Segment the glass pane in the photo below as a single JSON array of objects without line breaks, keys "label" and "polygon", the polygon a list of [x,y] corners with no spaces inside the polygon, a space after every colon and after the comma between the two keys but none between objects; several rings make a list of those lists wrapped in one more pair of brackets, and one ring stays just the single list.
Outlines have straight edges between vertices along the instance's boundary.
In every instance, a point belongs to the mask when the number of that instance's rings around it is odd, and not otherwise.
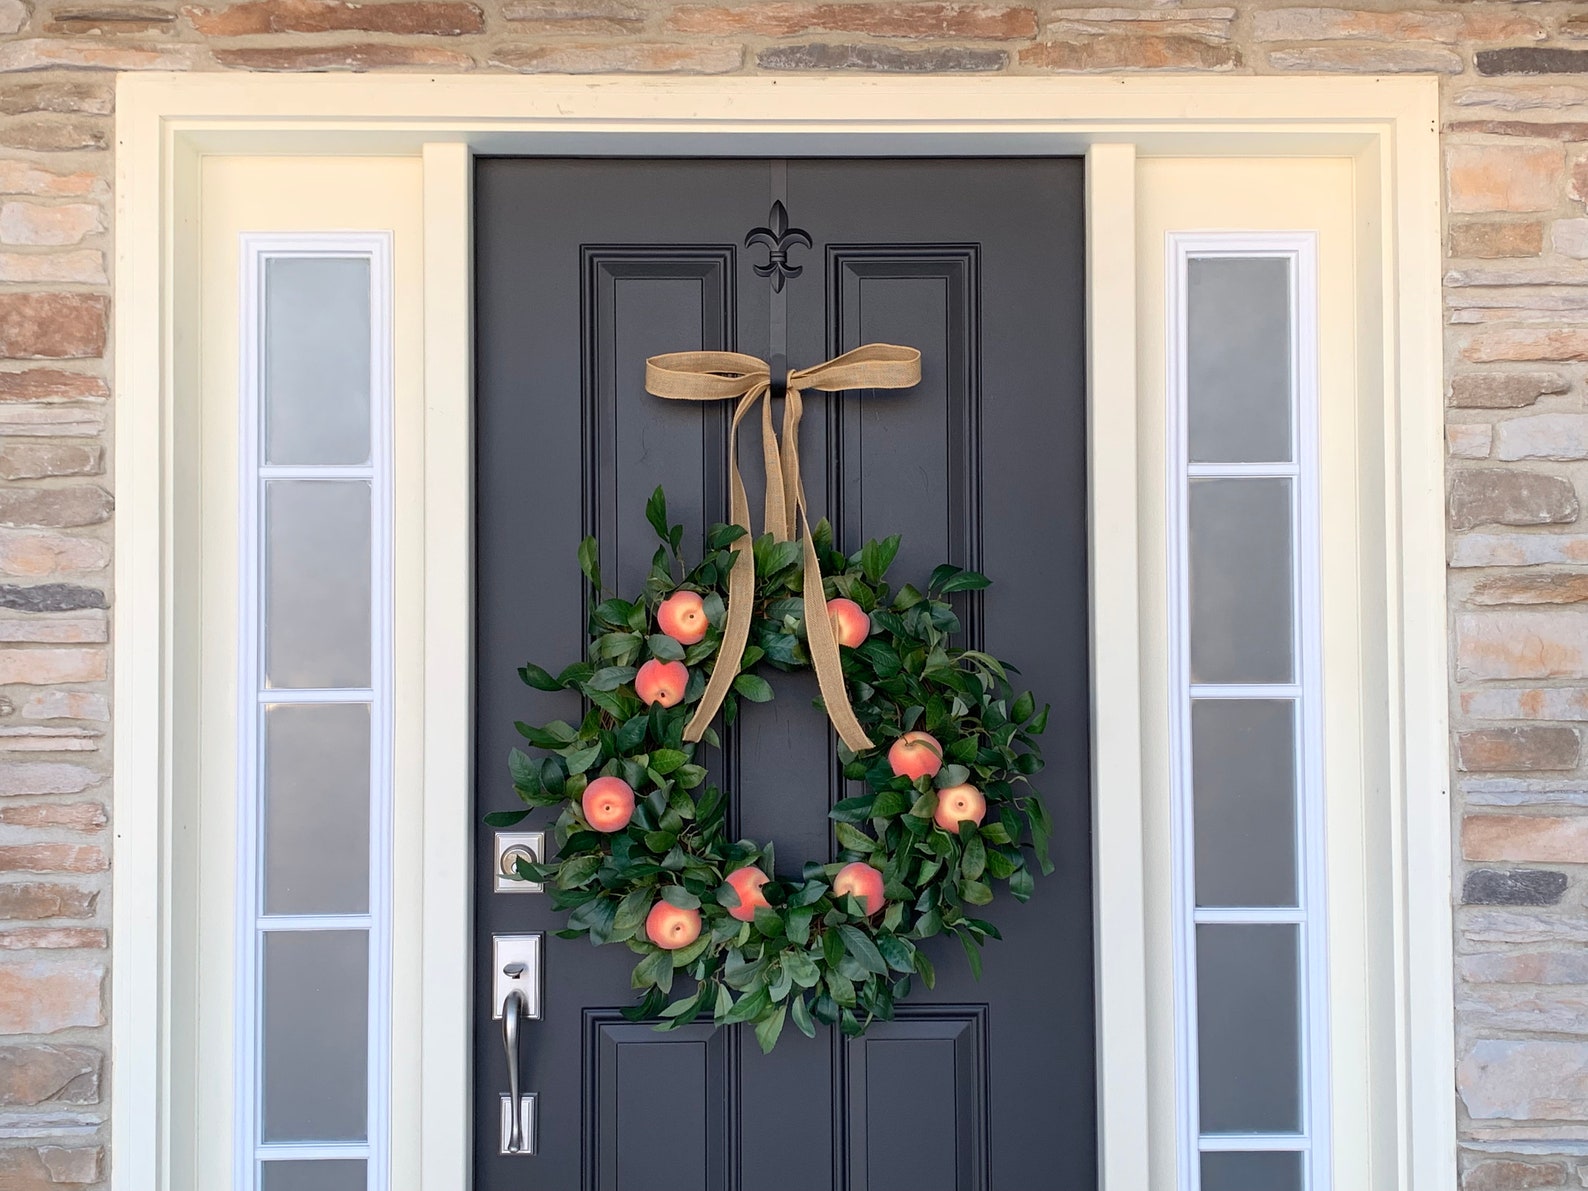
[{"label": "glass pane", "polygon": [[297,1160],[269,1161],[262,1164],[262,1191],[366,1191],[366,1165],[364,1160],[349,1160],[337,1159],[308,1161]]},{"label": "glass pane", "polygon": [[1205,1133],[1256,1132],[1297,1133],[1301,1127],[1300,1005],[1298,983],[1298,928],[1293,925],[1204,924],[1196,927],[1201,1130]]},{"label": "glass pane", "polygon": [[1192,681],[1199,683],[1281,683],[1292,681],[1292,561],[1291,480],[1281,478],[1191,479],[1189,487],[1190,643]]},{"label": "glass pane", "polygon": [[1297,906],[1295,736],[1294,704],[1281,700],[1254,701],[1213,699],[1195,701],[1192,706],[1193,795],[1197,904],[1201,906]]},{"label": "glass pane", "polygon": [[1201,1156],[1201,1191],[1303,1191],[1303,1155],[1298,1152],[1230,1153],[1209,1151]]},{"label": "glass pane", "polygon": [[366,1141],[368,994],[368,938],[365,931],[274,931],[263,935],[263,1140],[267,1142]]},{"label": "glass pane", "polygon": [[1201,258],[1188,261],[1187,326],[1188,443],[1191,462],[1270,462],[1291,460],[1292,388],[1289,260],[1284,258]]},{"label": "glass pane", "polygon": [[371,385],[370,265],[367,258],[273,258],[267,259],[265,267],[265,318],[262,351],[266,462],[274,464],[363,464],[370,455]]},{"label": "glass pane", "polygon": [[273,706],[266,710],[264,793],[264,906],[266,914],[364,913],[369,907],[370,783],[370,714],[366,704]]},{"label": "glass pane", "polygon": [[265,592],[266,682],[271,688],[368,687],[371,679],[371,490],[368,482],[280,480],[266,484],[265,524],[266,582]]}]

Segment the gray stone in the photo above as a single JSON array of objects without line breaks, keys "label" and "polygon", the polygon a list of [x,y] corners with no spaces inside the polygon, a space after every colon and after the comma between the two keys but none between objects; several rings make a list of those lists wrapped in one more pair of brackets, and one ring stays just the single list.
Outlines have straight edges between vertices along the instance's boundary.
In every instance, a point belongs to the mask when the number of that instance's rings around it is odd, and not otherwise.
[{"label": "gray stone", "polygon": [[107,607],[106,595],[102,590],[70,584],[52,583],[33,585],[0,584],[0,608],[19,611],[40,612],[73,611],[85,609],[101,609]]},{"label": "gray stone", "polygon": [[1588,985],[1588,952],[1581,948],[1546,950],[1508,948],[1504,950],[1459,957],[1457,962],[1460,979],[1475,984]]},{"label": "gray stone", "polygon": [[1466,943],[1487,945],[1496,944],[1588,944],[1588,920],[1580,916],[1564,916],[1560,910],[1509,909],[1493,908],[1464,908],[1458,912],[1458,934]]},{"label": "gray stone", "polygon": [[45,489],[0,489],[0,525],[12,527],[34,526],[77,527],[98,524],[108,520],[113,509],[113,500],[107,491],[97,486],[85,485],[72,487]]},{"label": "gray stone", "polygon": [[99,1051],[86,1047],[39,1044],[0,1046],[0,1106],[32,1106],[49,1102],[76,1104],[93,1104],[99,1102],[102,1056]]},{"label": "gray stone", "polygon": [[1564,873],[1545,870],[1502,870],[1480,869],[1468,873],[1463,884],[1462,901],[1466,904],[1499,905],[1553,905],[1559,902],[1567,886],[1567,878]]},{"label": "gray stone", "polygon": [[1001,50],[985,50],[951,46],[920,50],[910,50],[870,43],[812,43],[768,47],[757,54],[759,67],[770,70],[811,71],[859,70],[864,71],[922,73],[967,72],[992,72],[1004,69],[1008,63],[1008,54]]},{"label": "gray stone", "polygon": [[1563,1041],[1480,1039],[1474,1042],[1462,1057],[1457,1070],[1458,1090],[1470,1116],[1476,1119],[1528,1121],[1578,1121],[1588,1118],[1588,1043]]},{"label": "gray stone", "polygon": [[1565,393],[1570,389],[1570,380],[1559,373],[1530,372],[1526,373],[1471,373],[1454,376],[1450,384],[1448,405],[1453,408],[1520,408],[1533,405],[1541,396]]},{"label": "gray stone", "polygon": [[1507,469],[1460,469],[1452,474],[1449,490],[1449,516],[1452,529],[1463,530],[1486,524],[1523,525],[1575,523],[1579,514],[1579,503],[1570,480],[1560,476]]},{"label": "gray stone", "polygon": [[1588,415],[1555,413],[1509,419],[1498,423],[1494,455],[1501,460],[1576,460],[1588,458]]},{"label": "gray stone", "polygon": [[1478,51],[1474,56],[1476,68],[1479,74],[1492,76],[1499,75],[1577,74],[1588,73],[1588,51],[1553,47],[1511,47]]},{"label": "gray stone", "polygon": [[1487,1033],[1501,1031],[1531,1034],[1553,1034],[1581,1036],[1588,1032],[1588,987],[1559,985],[1536,989],[1489,983],[1463,990],[1457,1001],[1457,1017],[1468,1031]]}]

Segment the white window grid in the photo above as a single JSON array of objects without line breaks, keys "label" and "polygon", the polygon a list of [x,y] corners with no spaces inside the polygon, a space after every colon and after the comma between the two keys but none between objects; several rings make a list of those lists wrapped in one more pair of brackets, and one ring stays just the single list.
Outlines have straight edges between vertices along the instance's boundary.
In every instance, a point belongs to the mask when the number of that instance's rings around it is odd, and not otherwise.
[{"label": "white window grid", "polygon": [[[1317,234],[1310,231],[1198,231],[1167,234],[1167,514],[1169,550],[1170,774],[1178,1180],[1180,1191],[1201,1191],[1201,1157],[1208,1152],[1299,1152],[1306,1191],[1330,1191],[1328,1022],[1321,640]],[[1192,703],[1212,699],[1266,699],[1290,701],[1296,709],[1297,903],[1294,907],[1198,907],[1196,901],[1191,740]],[[1195,478],[1288,478],[1293,486],[1291,509],[1294,681],[1280,684],[1199,684],[1190,677],[1189,484]],[[1298,930],[1301,1129],[1295,1133],[1204,1133],[1201,1128],[1196,927],[1205,924],[1293,924]],[[1288,262],[1291,320],[1292,429],[1290,462],[1192,463],[1188,454],[1188,304],[1190,262],[1209,258],[1278,259]]]},{"label": "white window grid", "polygon": [[[237,1191],[260,1191],[266,1162],[360,1159],[365,1162],[367,1191],[384,1191],[389,1186],[392,770],[393,703],[392,428],[394,385],[392,373],[393,243],[389,232],[328,231],[284,233],[247,232],[240,235],[239,438],[239,572],[236,992],[235,1000],[234,1185]],[[266,709],[274,705],[365,704],[370,712],[370,839],[368,912],[363,914],[271,915],[264,913],[261,816],[263,811],[263,735]],[[304,689],[267,688],[264,679],[264,548],[261,512],[268,480],[366,480],[371,486],[371,685],[366,688]],[[262,1048],[263,944],[271,931],[363,930],[368,936],[368,1003],[366,1135],[362,1142],[267,1143],[263,1139]],[[364,259],[370,269],[370,457],[363,465],[267,465],[263,453],[265,290],[268,262],[293,258]]]}]

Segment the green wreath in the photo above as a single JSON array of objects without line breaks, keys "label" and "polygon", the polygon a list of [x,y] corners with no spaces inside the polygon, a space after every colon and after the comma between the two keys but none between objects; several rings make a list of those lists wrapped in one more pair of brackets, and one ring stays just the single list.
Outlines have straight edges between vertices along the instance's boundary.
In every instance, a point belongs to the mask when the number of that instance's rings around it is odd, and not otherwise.
[{"label": "green wreath", "polygon": [[[580,544],[579,563],[593,590],[589,659],[554,674],[530,663],[519,674],[536,690],[580,692],[590,707],[580,723],[516,724],[539,757],[514,750],[510,763],[514,789],[529,807],[562,807],[554,829],[555,861],[517,864],[519,878],[545,882],[555,908],[572,911],[559,937],[624,944],[640,956],[631,983],[644,996],[624,1013],[669,1030],[709,1015],[714,1024],[753,1023],[762,1049],[772,1050],[788,1018],[809,1037],[819,1020],[858,1036],[874,1020],[888,1020],[916,976],[931,988],[936,977],[920,942],[946,932],[957,936],[978,979],[982,943],[1000,932],[973,912],[993,901],[998,880],[1021,902],[1031,897],[1034,882],[1026,847],[1047,873],[1050,819],[1028,780],[1043,767],[1038,742],[1049,712],[1009,686],[1010,667],[985,653],[950,646],[960,621],[944,596],[988,586],[985,576],[950,565],[938,566],[924,589],[885,583],[901,539],[874,540],[849,557],[837,551],[825,519],[812,532],[848,688],[859,720],[877,747],[857,753],[839,744],[844,776],[868,788],[831,809],[839,852],[836,863],[804,862],[797,878],[776,876],[771,845],[726,838],[727,801],[683,735],[722,641],[727,581],[743,527],[717,524],[706,537],[704,557],[690,569],[681,555],[683,526],[670,524],[660,487],[645,510],[661,541],[639,599],[628,601],[603,590],[594,538]],[[722,713],[731,724],[740,700],[769,701],[774,689],[758,670],[795,671],[810,666],[803,622],[801,544],[767,535],[753,541],[755,589],[751,634]],[[529,810],[488,815],[492,826],[511,826]],[[708,727],[703,742],[720,746]]]}]

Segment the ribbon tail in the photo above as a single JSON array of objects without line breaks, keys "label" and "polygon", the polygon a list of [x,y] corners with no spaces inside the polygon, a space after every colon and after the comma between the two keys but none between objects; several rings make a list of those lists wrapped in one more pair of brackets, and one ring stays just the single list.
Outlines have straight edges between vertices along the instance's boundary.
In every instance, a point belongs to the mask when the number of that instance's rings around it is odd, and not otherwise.
[{"label": "ribbon tail", "polygon": [[854,713],[843,676],[839,649],[826,604],[818,559],[802,501],[800,510],[804,551],[803,594],[807,641],[827,714],[843,743],[855,753],[870,749],[873,745]]}]

